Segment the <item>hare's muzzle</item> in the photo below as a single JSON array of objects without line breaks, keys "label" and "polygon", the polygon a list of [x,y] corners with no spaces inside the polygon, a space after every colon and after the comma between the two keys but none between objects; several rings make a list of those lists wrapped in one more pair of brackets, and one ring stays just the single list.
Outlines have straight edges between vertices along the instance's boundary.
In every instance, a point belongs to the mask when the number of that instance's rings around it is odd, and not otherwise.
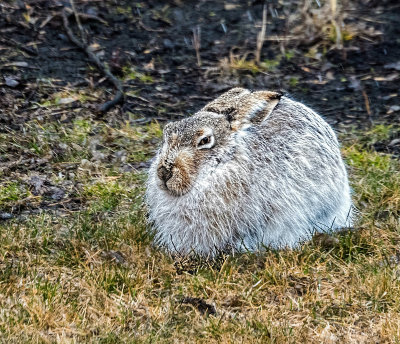
[{"label": "hare's muzzle", "polygon": [[173,175],[172,171],[166,168],[165,166],[161,165],[158,168],[157,172],[158,176],[162,182],[163,182],[165,186],[169,179],[171,179],[172,175]]},{"label": "hare's muzzle", "polygon": [[173,196],[181,196],[190,190],[192,178],[194,178],[196,174],[196,167],[193,155],[193,152],[187,149],[182,149],[178,150],[176,149],[162,157],[160,157],[157,168],[157,174],[159,181],[160,179],[159,187]]}]

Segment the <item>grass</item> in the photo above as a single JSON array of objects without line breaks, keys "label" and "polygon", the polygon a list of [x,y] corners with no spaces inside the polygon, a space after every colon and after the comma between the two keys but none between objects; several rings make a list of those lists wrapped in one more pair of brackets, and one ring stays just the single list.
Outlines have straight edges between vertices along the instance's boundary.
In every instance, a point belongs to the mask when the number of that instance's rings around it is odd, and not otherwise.
[{"label": "grass", "polygon": [[253,75],[257,74],[262,73],[274,72],[279,66],[282,60],[282,59],[291,60],[294,56],[294,51],[290,51],[283,55],[279,54],[273,59],[265,59],[257,63],[255,59],[248,58],[248,54],[247,53],[242,56],[236,55],[231,52],[229,58],[224,58],[219,61],[219,67],[222,74],[231,75],[235,76],[239,73],[249,73]]},{"label": "grass", "polygon": [[25,187],[17,182],[5,182],[0,185],[0,210],[1,208],[5,209],[8,208],[12,205],[21,200],[29,196],[29,192],[24,188]]},{"label": "grass", "polygon": [[138,72],[132,67],[125,66],[123,69],[124,79],[124,81],[135,80],[137,80],[145,84],[150,84],[154,82],[154,81],[153,77],[147,74]]},{"label": "grass", "polygon": [[[152,246],[143,203],[145,173],[134,168],[124,173],[118,168],[127,162],[133,164],[145,161],[153,154],[155,145],[160,140],[161,128],[156,122],[140,127],[133,127],[125,123],[114,129],[102,122],[80,119],[66,125],[41,128],[34,123],[24,138],[14,138],[22,152],[28,149],[33,135],[41,133],[40,146],[46,156],[57,141],[72,147],[72,143],[80,146],[80,154],[49,161],[49,166],[56,172],[60,162],[83,158],[97,166],[92,170],[79,163],[70,177],[78,186],[75,197],[80,199],[81,207],[74,211],[47,211],[0,223],[0,342],[87,342],[91,343],[154,342],[227,342],[294,343],[400,341],[400,287],[398,261],[400,198],[400,162],[389,155],[375,152],[372,146],[377,142],[390,138],[395,128],[383,126],[372,128],[368,136],[355,131],[343,134],[343,153],[349,167],[355,201],[361,213],[356,230],[337,234],[338,243],[329,247],[313,242],[305,243],[300,249],[241,254],[234,257],[225,256],[216,264],[199,264],[195,270],[177,266],[170,257]],[[28,196],[23,181],[1,182],[0,207],[9,206]],[[114,153],[123,149],[128,152],[124,161],[110,162]],[[94,146],[107,156],[97,161]],[[65,179],[52,178],[54,183]]]},{"label": "grass", "polygon": [[91,95],[89,95],[84,92],[73,92],[70,90],[66,90],[68,91],[58,92],[53,94],[46,99],[42,99],[39,103],[35,103],[35,106],[40,107],[48,108],[68,104],[79,101],[80,103],[84,103],[90,100],[92,101],[97,99]]}]

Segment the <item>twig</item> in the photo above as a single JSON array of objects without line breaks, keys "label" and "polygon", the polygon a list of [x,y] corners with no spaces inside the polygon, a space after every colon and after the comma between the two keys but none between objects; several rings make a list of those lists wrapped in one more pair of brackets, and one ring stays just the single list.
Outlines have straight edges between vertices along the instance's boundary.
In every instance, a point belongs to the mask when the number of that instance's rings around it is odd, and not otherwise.
[{"label": "twig", "polygon": [[[107,21],[106,21],[99,17],[95,15],[92,15],[80,12],[76,12],[78,15],[79,20],[87,21],[88,20],[92,20],[97,21],[103,24],[104,25],[108,25]],[[53,13],[52,15],[48,15],[45,20],[41,23],[39,27],[42,28],[46,26],[49,22],[58,17],[62,15],[59,13]],[[72,16],[75,12],[73,10],[69,8],[65,8],[68,17]]]},{"label": "twig", "polygon": [[202,64],[201,59],[200,52],[199,52],[201,45],[201,30],[199,25],[194,29],[193,30],[193,45],[195,49],[196,52],[197,64],[200,68]]},{"label": "twig", "polygon": [[160,29],[154,29],[149,27],[144,24],[142,20],[139,20],[138,22],[139,26],[143,28],[145,30],[151,32],[164,32],[164,30]]},{"label": "twig", "polygon": [[257,46],[255,54],[255,61],[258,65],[260,63],[261,53],[262,48],[265,40],[267,21],[267,8],[265,4],[263,7],[262,20],[262,24],[261,31],[258,33],[257,38]]},{"label": "twig", "polygon": [[120,81],[111,73],[107,65],[103,64],[99,59],[92,51],[89,47],[79,40],[73,33],[69,26],[68,15],[65,9],[61,13],[62,15],[64,28],[71,42],[72,42],[86,53],[89,58],[96,66],[108,79],[115,87],[117,90],[117,92],[112,100],[106,102],[99,107],[99,111],[104,113],[121,101],[123,100],[124,95],[122,85]]},{"label": "twig", "polygon": [[74,0],[70,0],[70,5],[71,3],[72,10],[74,14],[77,25],[78,26],[82,41],[83,41],[83,43],[87,44],[87,40],[86,35],[81,24],[80,18],[78,13],[76,9]]},{"label": "twig", "polygon": [[22,61],[17,61],[13,62],[7,63],[0,65],[0,70],[3,69],[7,69],[16,67],[21,68],[36,69],[40,69],[40,68],[33,66],[29,66],[26,62]]},{"label": "twig", "polygon": [[37,51],[34,50],[15,40],[11,38],[5,39],[0,37],[0,42],[7,45],[12,45],[18,48],[19,49],[24,51],[32,55],[38,55]]},{"label": "twig", "polygon": [[[95,15],[88,14],[80,12],[75,11],[78,15],[80,20],[85,20],[83,21],[90,20],[95,20],[105,25],[109,24],[105,20]],[[65,8],[68,17],[74,14],[74,12],[73,10],[69,8]]]},{"label": "twig", "polygon": [[332,24],[335,28],[336,36],[336,45],[337,49],[342,49],[343,47],[343,42],[342,35],[341,31],[340,26],[336,20],[337,18],[340,22],[341,21],[338,15],[337,14],[337,0],[330,0],[331,14],[331,20]]},{"label": "twig", "polygon": [[371,117],[371,112],[369,100],[368,96],[365,91],[366,90],[362,90],[362,94],[364,98],[365,105],[368,116]]}]

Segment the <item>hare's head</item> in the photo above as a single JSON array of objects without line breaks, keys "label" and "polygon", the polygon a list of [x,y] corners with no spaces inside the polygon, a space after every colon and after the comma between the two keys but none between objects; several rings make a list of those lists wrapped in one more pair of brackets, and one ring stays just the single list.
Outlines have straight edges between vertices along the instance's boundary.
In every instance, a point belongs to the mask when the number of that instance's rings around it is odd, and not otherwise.
[{"label": "hare's head", "polygon": [[232,149],[235,145],[234,138],[239,131],[266,118],[279,101],[280,94],[272,92],[253,92],[239,88],[235,88],[222,95],[193,116],[180,121],[167,124],[164,130],[162,147],[158,157],[157,174],[159,181],[159,186],[174,196],[181,196],[188,192],[196,183],[196,179],[199,173],[211,173],[222,162],[232,159]]},{"label": "hare's head", "polygon": [[180,196],[186,193],[192,187],[199,172],[199,168],[211,167],[210,163],[218,158],[218,152],[225,146],[230,135],[230,129],[229,122],[224,115],[208,112],[200,112],[193,116],[178,122],[169,123],[164,129],[162,147],[160,152],[159,161],[157,168],[157,174],[160,181],[159,186],[168,191],[175,196]]}]

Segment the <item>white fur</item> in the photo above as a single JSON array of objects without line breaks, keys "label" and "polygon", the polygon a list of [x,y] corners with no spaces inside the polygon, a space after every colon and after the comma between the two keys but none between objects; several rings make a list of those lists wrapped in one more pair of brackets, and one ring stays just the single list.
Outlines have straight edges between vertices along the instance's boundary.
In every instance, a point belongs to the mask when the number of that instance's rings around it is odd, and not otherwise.
[{"label": "white fur", "polygon": [[264,246],[279,248],[288,247],[293,248],[301,242],[310,238],[313,231],[335,230],[347,226],[351,226],[351,212],[352,204],[346,169],[342,160],[336,136],[328,124],[318,115],[307,107],[283,96],[278,107],[259,125],[243,127],[239,132],[232,133],[227,145],[219,152],[222,162],[217,163],[212,158],[202,166],[198,166],[198,174],[191,189],[185,194],[179,197],[173,196],[166,190],[161,188],[156,169],[160,159],[160,152],[151,166],[147,185],[146,200],[149,210],[149,220],[154,226],[156,243],[171,251],[187,254],[194,252],[199,254],[212,256],[219,250],[257,250]]}]

